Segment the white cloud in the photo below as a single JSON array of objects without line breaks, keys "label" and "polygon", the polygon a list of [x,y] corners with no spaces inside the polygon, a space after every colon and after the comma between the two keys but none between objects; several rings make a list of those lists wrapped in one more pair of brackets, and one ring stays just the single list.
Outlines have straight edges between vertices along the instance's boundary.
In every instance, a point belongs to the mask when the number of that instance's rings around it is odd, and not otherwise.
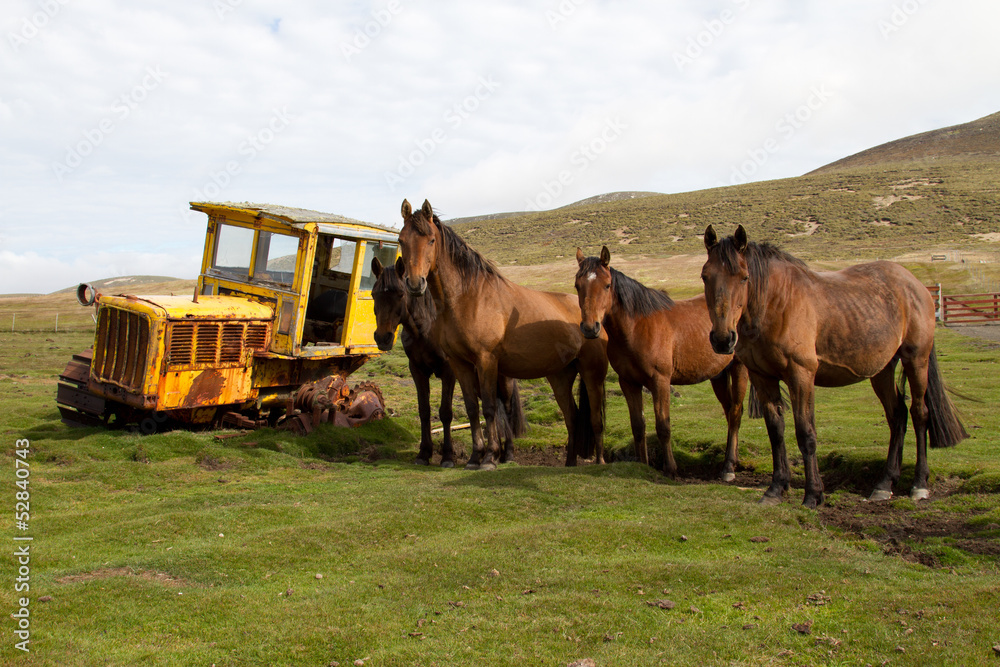
[{"label": "white cloud", "polygon": [[[877,143],[986,115],[1000,108],[1000,93],[983,83],[1000,79],[991,30],[1000,18],[1000,5],[984,0],[847,0],[837,3],[741,0],[611,3],[601,0],[492,3],[377,1],[373,3],[271,2],[264,0],[221,0],[201,3],[13,0],[0,21],[0,156],[0,254],[5,263],[0,292],[24,291],[17,271],[46,267],[27,282],[46,292],[119,271],[194,276],[201,248],[204,216],[185,213],[187,200],[209,194],[219,199],[263,201],[324,210],[382,223],[396,224],[400,199],[430,200],[450,217],[522,209],[530,200],[560,206],[587,196],[622,189],[674,192],[715,186],[732,180],[735,172],[752,179],[794,176]],[[830,95],[789,133],[778,124],[807,105],[816,86]],[[580,152],[618,118],[626,127],[591,158]],[[413,167],[400,183],[386,181],[403,160]],[[496,82],[489,95],[475,95],[483,80]],[[41,5],[59,9],[39,19]],[[276,113],[290,119],[276,131]]]}]

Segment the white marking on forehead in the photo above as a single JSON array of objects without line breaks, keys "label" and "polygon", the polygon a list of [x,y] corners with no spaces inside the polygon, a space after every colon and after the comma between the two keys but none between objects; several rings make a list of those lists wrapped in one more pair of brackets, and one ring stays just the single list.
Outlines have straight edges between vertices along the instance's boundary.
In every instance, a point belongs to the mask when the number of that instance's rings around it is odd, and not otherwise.
[{"label": "white marking on forehead", "polygon": [[596,279],[596,272],[590,272],[587,276],[587,281],[592,281]]}]

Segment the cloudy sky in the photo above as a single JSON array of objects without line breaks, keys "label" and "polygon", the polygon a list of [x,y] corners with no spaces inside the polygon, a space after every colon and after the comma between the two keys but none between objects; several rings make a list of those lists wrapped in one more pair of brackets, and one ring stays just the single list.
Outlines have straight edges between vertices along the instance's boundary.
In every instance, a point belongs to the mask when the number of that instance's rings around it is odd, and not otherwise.
[{"label": "cloudy sky", "polygon": [[428,200],[447,218],[502,211],[554,208],[597,194],[622,190],[682,192],[738,182],[795,176],[870,146],[921,131],[966,122],[1000,110],[1000,63],[995,46],[1000,4],[992,0],[687,0],[657,1],[553,0],[480,3],[424,0],[325,1],[211,0],[3,0],[0,32],[0,293],[48,292],[87,281],[131,273],[195,277],[199,264],[206,218],[186,208],[191,200],[267,202],[320,210],[384,224],[397,224],[401,199]]}]

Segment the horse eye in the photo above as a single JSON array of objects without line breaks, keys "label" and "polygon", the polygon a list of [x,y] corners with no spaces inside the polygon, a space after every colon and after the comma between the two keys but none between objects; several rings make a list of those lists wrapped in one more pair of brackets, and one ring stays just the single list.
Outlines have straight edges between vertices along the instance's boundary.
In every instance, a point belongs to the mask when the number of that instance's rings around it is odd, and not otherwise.
[{"label": "horse eye", "polygon": [[609,284],[605,285],[605,290],[610,290],[611,286],[610,282]]},{"label": "horse eye", "polygon": [[741,284],[746,284],[748,281],[748,276],[744,276],[741,280]]}]

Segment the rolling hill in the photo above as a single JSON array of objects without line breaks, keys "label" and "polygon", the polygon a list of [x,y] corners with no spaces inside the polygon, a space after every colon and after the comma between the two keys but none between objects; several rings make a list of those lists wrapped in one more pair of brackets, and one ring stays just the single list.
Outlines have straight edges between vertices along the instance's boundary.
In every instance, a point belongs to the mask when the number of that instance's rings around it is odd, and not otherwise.
[{"label": "rolling hill", "polygon": [[478,249],[501,265],[540,264],[571,256],[579,245],[592,252],[607,244],[615,255],[661,257],[703,252],[701,234],[709,223],[726,232],[743,223],[755,239],[776,242],[807,259],[850,259],[893,256],[912,251],[931,252],[944,249],[1000,252],[1000,127],[1000,113],[973,122],[901,139],[838,161],[799,177],[668,195],[594,198],[550,211],[451,221],[456,230]]}]

